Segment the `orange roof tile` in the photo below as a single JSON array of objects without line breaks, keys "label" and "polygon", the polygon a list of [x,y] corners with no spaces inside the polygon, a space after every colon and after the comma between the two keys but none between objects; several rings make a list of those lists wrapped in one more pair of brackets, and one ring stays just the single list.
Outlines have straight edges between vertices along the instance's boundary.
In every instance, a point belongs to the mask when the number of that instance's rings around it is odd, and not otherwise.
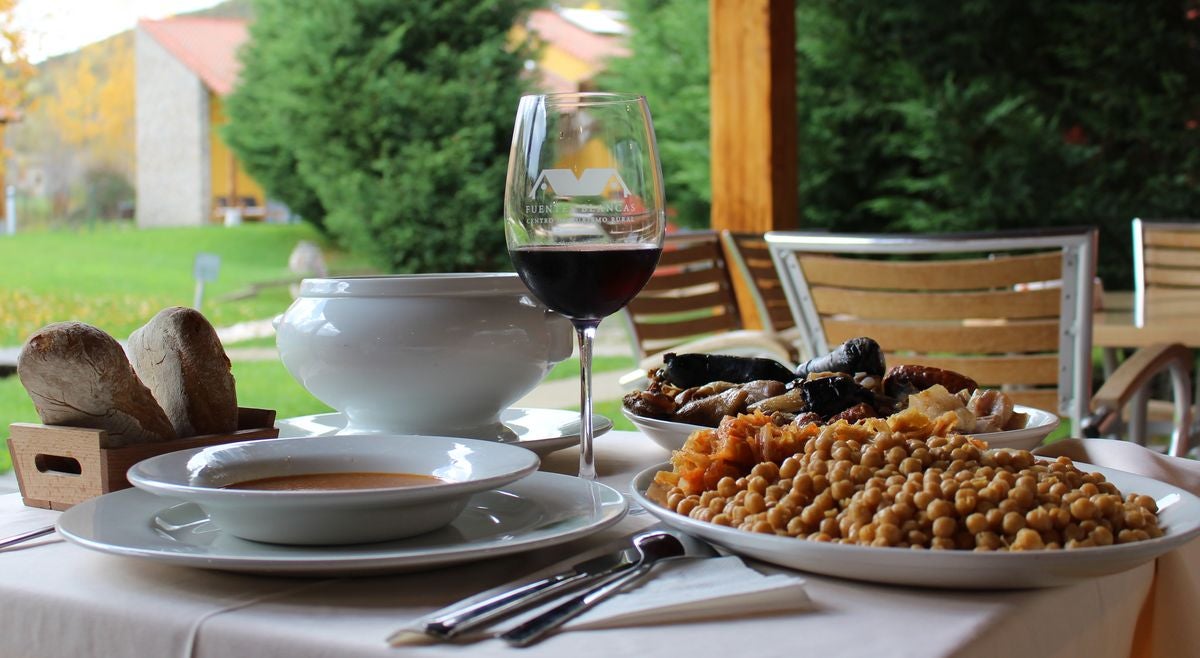
[{"label": "orange roof tile", "polygon": [[231,92],[236,82],[241,65],[237,57],[238,48],[248,39],[247,21],[236,19],[193,17],[175,17],[161,20],[142,19],[137,24],[199,77],[214,92],[222,96]]},{"label": "orange roof tile", "polygon": [[558,47],[598,69],[608,57],[625,56],[629,54],[621,38],[612,36],[592,33],[576,25],[554,11],[546,8],[532,11],[527,21],[528,29],[538,35],[541,39]]}]

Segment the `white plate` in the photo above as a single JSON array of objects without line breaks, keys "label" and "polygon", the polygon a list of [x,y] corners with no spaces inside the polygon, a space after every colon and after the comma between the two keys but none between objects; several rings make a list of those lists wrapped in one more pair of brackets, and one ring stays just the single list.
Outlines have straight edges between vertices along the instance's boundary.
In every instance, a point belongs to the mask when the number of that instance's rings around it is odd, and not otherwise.
[{"label": "white plate", "polygon": [[1024,429],[970,435],[976,438],[986,441],[991,448],[1005,448],[1031,450],[1037,447],[1060,423],[1060,419],[1056,414],[1036,408],[1019,405],[1014,405],[1014,411],[1018,413],[1024,413],[1028,416]]},{"label": "white plate", "polygon": [[[228,533],[246,539],[287,544],[349,544],[397,539],[427,532],[449,524],[464,508],[472,494],[503,486],[537,471],[540,459],[533,453],[516,445],[470,439],[412,435],[342,435],[263,439],[173,452],[143,460],[129,469],[127,478],[134,486],[154,494],[196,503]],[[280,476],[356,472],[404,473],[438,478],[417,486],[337,490],[254,490],[236,487],[237,483]]]},{"label": "white plate", "polygon": [[647,499],[644,493],[658,471],[671,469],[667,462],[643,471],[632,482],[634,500],[668,525],[725,547],[731,551],[768,562],[819,574],[887,584],[960,589],[1013,589],[1057,586],[1128,570],[1184,544],[1200,534],[1200,499],[1187,492],[1150,478],[1076,462],[1082,470],[1101,473],[1125,494],[1135,493],[1153,496],[1163,508],[1158,519],[1167,532],[1160,538],[1126,544],[1071,550],[1046,550],[1017,552],[931,551],[826,543],[748,532],[700,521],[673,512]]},{"label": "white plate", "polygon": [[689,436],[696,431],[715,428],[672,421],[644,417],[637,415],[622,407],[622,412],[634,425],[639,431],[666,450],[671,451],[680,450]]},{"label": "white plate", "polygon": [[[1023,429],[971,435],[989,442],[990,447],[1033,450],[1059,425],[1059,417],[1053,413],[1030,407],[1015,404],[1014,411],[1028,414],[1026,425]],[[703,429],[715,429],[710,427],[644,417],[639,416],[622,407],[623,414],[645,435],[668,451],[680,450],[691,433]]]},{"label": "white plate", "polygon": [[[537,408],[510,408],[501,413],[500,421],[513,432],[512,438],[501,442],[516,444],[530,450],[543,457],[552,452],[577,445],[579,441],[580,415],[577,411]],[[327,413],[277,420],[276,426],[280,431],[280,437],[312,435],[356,434],[367,433],[362,430],[346,431],[346,418],[340,412]],[[593,432],[597,437],[613,428],[613,422],[603,415],[593,413]]]},{"label": "white plate", "polygon": [[70,542],[101,552],[179,565],[234,571],[286,575],[333,575],[382,573],[417,570],[499,556],[556,545],[594,533],[619,521],[628,509],[626,500],[618,491],[601,484],[563,475],[538,472],[503,488],[474,495],[465,510],[452,524],[430,533],[392,542],[325,547],[285,546],[242,540],[224,533],[193,503],[176,504],[133,487],[88,500],[65,511],[58,520],[57,531]]}]

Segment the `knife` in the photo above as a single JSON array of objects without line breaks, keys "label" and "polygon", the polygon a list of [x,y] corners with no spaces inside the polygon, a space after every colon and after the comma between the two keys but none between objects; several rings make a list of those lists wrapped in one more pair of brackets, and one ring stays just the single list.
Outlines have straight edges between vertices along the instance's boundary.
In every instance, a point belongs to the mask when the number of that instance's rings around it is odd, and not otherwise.
[{"label": "knife", "polygon": [[[634,548],[627,548],[579,562],[560,573],[515,584],[506,584],[441,609],[424,618],[418,625],[423,634],[442,640],[450,639],[482,626],[499,617],[537,604],[578,585],[604,579],[631,568],[640,556]],[[403,628],[388,638],[389,644],[402,644],[410,637],[411,631]]]}]

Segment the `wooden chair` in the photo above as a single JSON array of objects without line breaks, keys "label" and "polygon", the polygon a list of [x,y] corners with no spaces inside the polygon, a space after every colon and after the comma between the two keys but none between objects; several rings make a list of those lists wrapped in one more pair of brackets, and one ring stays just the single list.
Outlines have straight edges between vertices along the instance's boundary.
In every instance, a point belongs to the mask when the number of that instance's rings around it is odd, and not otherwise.
[{"label": "wooden chair", "polygon": [[815,355],[803,353],[807,345],[800,337],[800,332],[793,319],[783,285],[772,260],[769,247],[761,233],[734,232],[723,230],[720,236],[729,261],[750,293],[760,326],[776,335],[779,340],[793,348],[799,360],[805,360]]},{"label": "wooden chair", "polygon": [[[1190,386],[1179,346],[1157,346],[1114,374],[1115,384],[1092,397],[1091,321],[1098,233],[1092,228],[1014,232],[889,235],[771,232],[765,236],[787,295],[792,314],[812,353],[823,354],[847,339],[858,336],[871,336],[883,346],[889,366],[910,363],[946,368],[970,376],[983,386],[1004,389],[1017,404],[1054,410],[1070,419],[1077,434],[1086,427],[1105,427],[1137,392],[1119,387],[1144,387],[1150,376],[1134,370],[1171,371],[1181,428],[1190,423]],[[1171,452],[1180,455],[1187,449],[1187,432],[1175,431]]]},{"label": "wooden chair", "polygon": [[1184,318],[1193,320],[1200,319],[1200,222],[1193,220],[1154,221],[1137,218],[1132,220],[1135,294],[1134,304],[1135,320],[1139,327],[1152,320],[1169,321]]},{"label": "wooden chair", "polygon": [[[1136,218],[1131,221],[1133,244],[1134,278],[1134,321],[1139,328],[1157,323],[1197,322],[1200,318],[1200,220],[1188,219],[1149,220]],[[1150,399],[1144,406],[1141,400],[1136,400],[1131,422],[1136,435],[1146,419],[1136,416],[1144,409],[1150,420],[1159,425],[1169,416],[1165,411],[1163,401]],[[1193,418],[1200,409],[1200,382],[1193,377]],[[1106,354],[1106,368],[1112,368],[1112,355]]]},{"label": "wooden chair", "polygon": [[767,331],[744,330],[719,237],[713,230],[672,234],[666,238],[662,255],[654,274],[640,293],[623,311],[639,366],[638,375],[660,363],[664,352],[726,352],[766,356],[790,364],[788,347]]}]

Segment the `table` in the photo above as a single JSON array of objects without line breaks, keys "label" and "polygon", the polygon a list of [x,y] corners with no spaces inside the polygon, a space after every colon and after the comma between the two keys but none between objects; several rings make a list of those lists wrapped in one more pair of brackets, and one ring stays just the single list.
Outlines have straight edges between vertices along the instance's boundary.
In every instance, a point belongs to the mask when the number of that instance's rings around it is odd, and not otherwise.
[{"label": "table", "polygon": [[[553,656],[679,655],[698,658],[749,655],[873,656],[1141,656],[1152,643],[1155,656],[1193,655],[1200,644],[1200,628],[1191,620],[1197,605],[1166,606],[1162,597],[1184,587],[1200,603],[1200,540],[1158,560],[1158,570],[1171,560],[1171,581],[1156,580],[1156,563],[1064,588],[1008,592],[960,592],[877,586],[806,574],[806,591],[816,607],[805,612],[746,618],[730,610],[730,619],[713,622],[566,632],[528,649],[513,649],[494,639],[470,645],[445,645],[388,649],[383,640],[389,633],[429,611],[654,523],[648,514],[634,514],[599,535],[556,548],[426,572],[362,578],[296,579],[241,575],[176,567],[90,552],[53,537],[0,552],[0,656],[63,656],[228,658],[234,656],[307,658]],[[666,459],[666,452],[638,433],[614,431],[597,439],[596,451],[602,480],[624,490],[634,472]],[[0,497],[0,537],[50,522],[58,513],[23,507],[16,493]],[[546,470],[571,473],[577,464],[577,451],[565,449],[544,459]]]},{"label": "table", "polygon": [[1093,315],[1093,345],[1107,349],[1124,348],[1140,348],[1159,343],[1177,342],[1193,349],[1200,349],[1200,331],[1195,323],[1200,317],[1192,319],[1177,317],[1149,322],[1142,326],[1137,326],[1135,319],[1133,292],[1118,291],[1104,293],[1102,308]]}]

